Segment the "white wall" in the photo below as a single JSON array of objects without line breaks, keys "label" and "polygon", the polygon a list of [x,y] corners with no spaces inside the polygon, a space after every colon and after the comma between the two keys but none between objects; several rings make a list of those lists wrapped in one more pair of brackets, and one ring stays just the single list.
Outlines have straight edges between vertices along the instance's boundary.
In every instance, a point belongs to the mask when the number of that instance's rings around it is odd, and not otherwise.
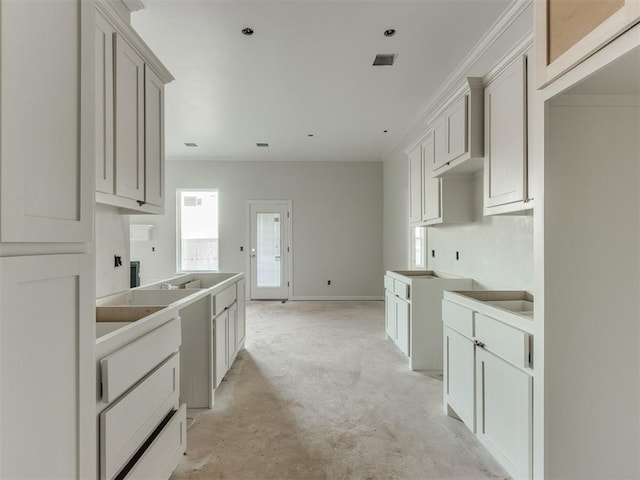
[{"label": "white wall", "polygon": [[[468,276],[475,280],[476,288],[489,289],[521,289],[533,291],[533,216],[530,212],[522,215],[506,216],[483,216],[482,208],[483,200],[483,175],[477,175],[470,184],[474,191],[475,221],[469,224],[455,225],[445,225],[428,228],[427,248],[429,269]],[[435,258],[431,256],[431,250],[435,250]],[[459,260],[456,260],[456,252],[459,252]]]},{"label": "white wall", "polygon": [[593,103],[580,106],[557,105],[548,107],[547,124],[547,149],[545,161],[545,300],[544,323],[545,378],[544,429],[545,478],[640,478],[640,359],[639,328],[640,191],[639,187],[640,129],[640,102],[635,100],[635,106],[611,107],[602,105],[602,96]]},{"label": "white wall", "polygon": [[[479,177],[472,181],[475,195],[476,217],[474,223],[460,226],[441,226],[428,228],[428,251],[436,249],[436,258],[429,257],[428,268],[474,277],[479,287],[489,289],[520,289],[533,290],[533,222],[531,216],[482,217],[482,185]],[[409,268],[408,185],[407,157],[403,151],[427,131],[427,124],[418,122],[408,130],[395,147],[384,159],[384,269]],[[533,27],[532,6],[529,6],[480,58],[475,59],[464,76],[485,76]],[[455,251],[460,251],[460,261],[455,260]]]},{"label": "white wall", "polygon": [[[96,226],[96,298],[130,289],[130,279],[129,216],[120,214],[117,208],[105,205],[97,204],[95,220]],[[114,267],[114,255],[122,256],[122,266],[117,268]]]},{"label": "white wall", "polygon": [[[210,188],[219,190],[220,226],[220,270],[228,272],[246,271],[248,200],[293,200],[293,297],[316,298],[382,297],[382,162],[298,161],[168,161],[166,168],[167,203],[165,216],[132,216],[132,223],[155,224],[150,242],[131,242],[132,260],[141,260],[142,283],[167,277],[176,271],[176,216],[175,192],[177,188]],[[245,246],[245,252],[240,252],[240,246]]]}]

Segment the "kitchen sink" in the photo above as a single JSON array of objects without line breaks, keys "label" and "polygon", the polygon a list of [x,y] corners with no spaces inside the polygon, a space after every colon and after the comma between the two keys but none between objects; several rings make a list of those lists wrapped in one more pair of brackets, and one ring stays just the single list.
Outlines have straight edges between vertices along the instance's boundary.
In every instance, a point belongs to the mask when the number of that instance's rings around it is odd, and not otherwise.
[{"label": "kitchen sink", "polygon": [[503,309],[518,313],[522,313],[533,312],[533,302],[526,300],[499,300],[495,301],[487,301],[486,303],[496,306]]}]

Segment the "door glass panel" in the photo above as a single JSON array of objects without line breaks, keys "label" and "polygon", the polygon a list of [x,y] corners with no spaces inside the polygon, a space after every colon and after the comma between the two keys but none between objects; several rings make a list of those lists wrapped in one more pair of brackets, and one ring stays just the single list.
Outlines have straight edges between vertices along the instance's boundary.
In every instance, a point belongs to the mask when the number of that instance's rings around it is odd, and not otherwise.
[{"label": "door glass panel", "polygon": [[279,213],[257,213],[257,239],[256,278],[258,287],[282,287],[281,260],[281,218]]}]

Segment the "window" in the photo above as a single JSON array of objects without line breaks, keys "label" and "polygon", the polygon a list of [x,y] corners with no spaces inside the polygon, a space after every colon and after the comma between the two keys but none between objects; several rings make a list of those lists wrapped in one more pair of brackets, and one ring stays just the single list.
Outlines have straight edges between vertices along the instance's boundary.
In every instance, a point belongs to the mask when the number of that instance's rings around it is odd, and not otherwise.
[{"label": "window", "polygon": [[411,269],[427,269],[426,252],[426,227],[412,227],[410,230],[410,259]]},{"label": "window", "polygon": [[218,192],[214,190],[177,190],[178,203],[177,214],[177,239],[177,265],[178,271],[219,271],[218,205]]}]

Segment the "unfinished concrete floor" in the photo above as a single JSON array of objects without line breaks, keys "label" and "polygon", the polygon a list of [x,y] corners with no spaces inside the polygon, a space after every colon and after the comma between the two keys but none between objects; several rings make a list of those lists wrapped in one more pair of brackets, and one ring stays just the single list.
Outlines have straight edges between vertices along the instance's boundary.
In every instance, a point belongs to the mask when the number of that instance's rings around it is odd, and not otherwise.
[{"label": "unfinished concrete floor", "polygon": [[407,361],[395,346],[384,338],[384,302],[249,302],[247,306],[247,335],[246,346],[218,390],[214,410],[189,411],[195,422],[188,430],[187,454],[171,479],[289,479],[304,480],[327,479],[485,479],[508,478],[506,474],[461,422],[443,415],[441,376],[409,371]]}]

